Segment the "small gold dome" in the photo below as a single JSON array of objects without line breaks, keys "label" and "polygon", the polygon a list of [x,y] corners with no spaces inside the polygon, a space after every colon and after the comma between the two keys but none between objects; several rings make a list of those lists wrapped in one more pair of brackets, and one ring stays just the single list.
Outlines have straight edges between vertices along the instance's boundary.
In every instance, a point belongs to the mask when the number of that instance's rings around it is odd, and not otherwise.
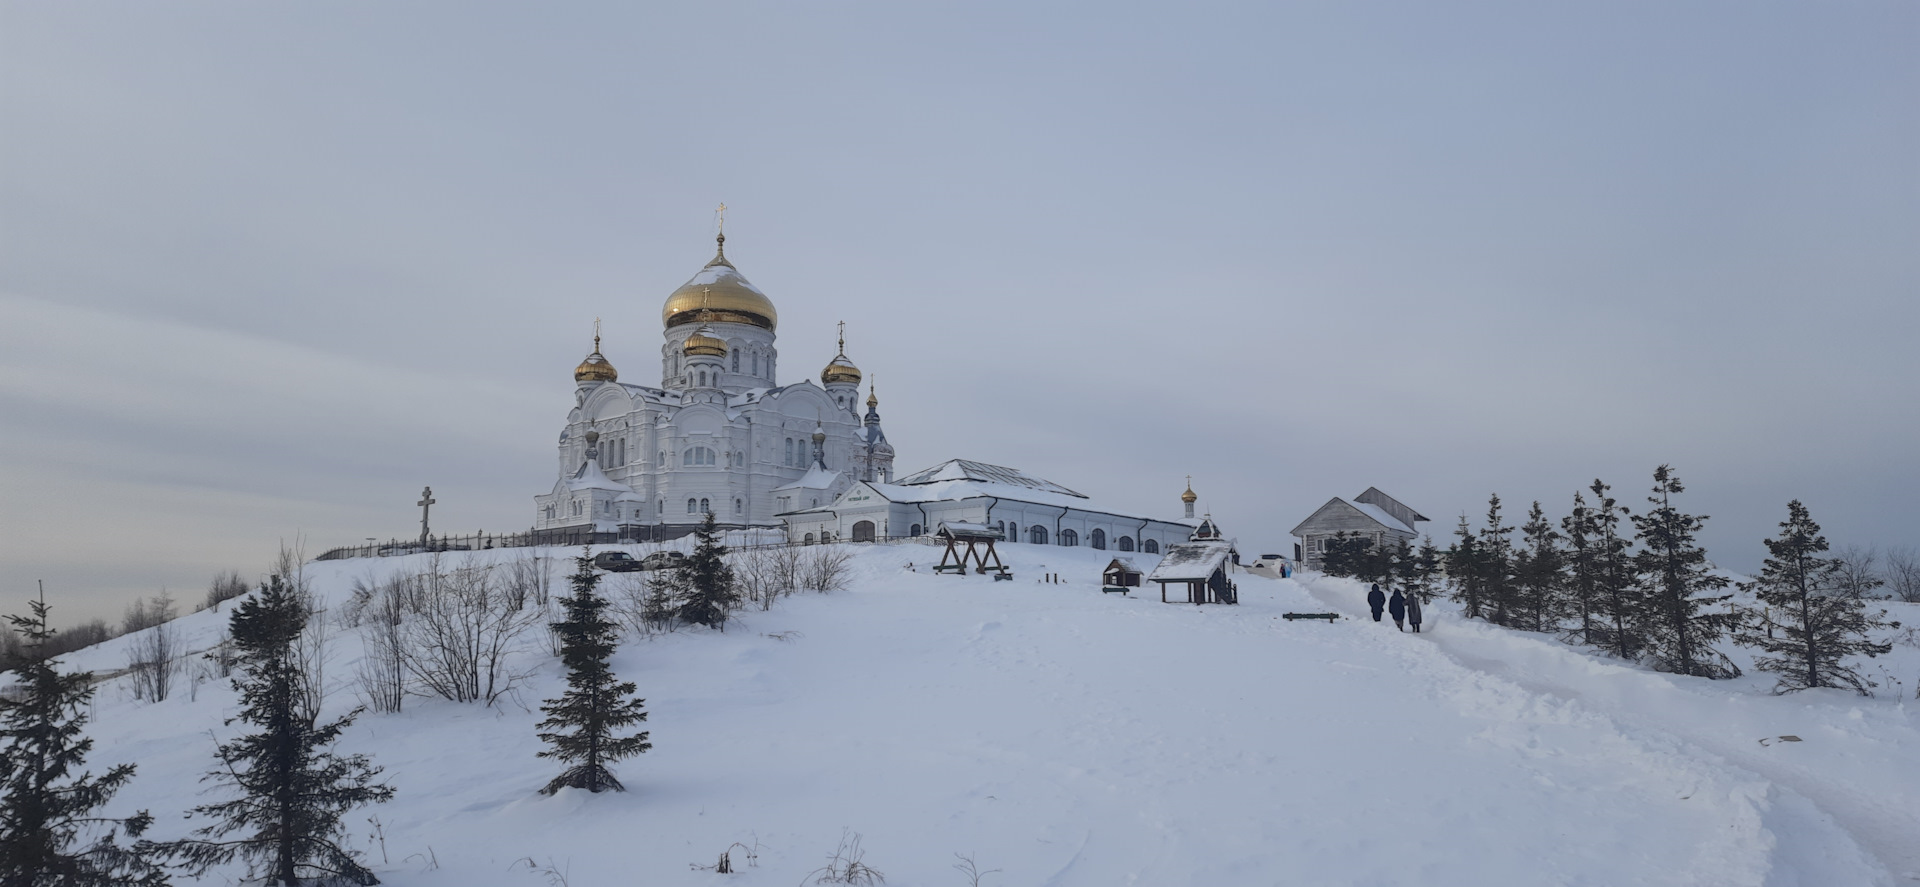
[{"label": "small gold dome", "polygon": [[[693,278],[670,295],[663,308],[663,323],[666,328],[709,320],[720,322],[751,324],[771,331],[777,327],[777,313],[769,298],[744,278],[724,256],[724,234],[717,237],[719,248],[715,257]],[[710,316],[703,315],[703,311],[712,311]]]},{"label": "small gold dome", "polygon": [[1187,489],[1180,497],[1184,504],[1191,504],[1197,501],[1197,495],[1192,490],[1189,482]]},{"label": "small gold dome", "polygon": [[821,374],[821,382],[826,385],[839,384],[849,384],[857,386],[862,379],[861,371],[843,354],[839,354],[823,370]]},{"label": "small gold dome", "polygon": [[617,371],[600,352],[600,338],[597,332],[598,324],[596,319],[596,334],[594,338],[594,350],[576,368],[574,375],[577,383],[602,382],[613,382],[617,380]]},{"label": "small gold dome", "polygon": [[727,352],[726,342],[712,336],[710,328],[704,325],[686,339],[683,345],[683,354],[690,357],[699,356],[724,357]]}]

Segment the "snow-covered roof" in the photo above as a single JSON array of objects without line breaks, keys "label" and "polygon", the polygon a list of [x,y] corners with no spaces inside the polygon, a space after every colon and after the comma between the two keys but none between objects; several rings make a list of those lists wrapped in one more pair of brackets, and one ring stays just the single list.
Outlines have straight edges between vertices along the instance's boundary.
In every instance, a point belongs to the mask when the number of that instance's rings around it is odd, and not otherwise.
[{"label": "snow-covered roof", "polygon": [[989,538],[998,539],[1004,537],[1002,531],[986,525],[972,522],[942,521],[939,526],[938,534],[951,536],[963,539],[968,538]]},{"label": "snow-covered roof", "polygon": [[827,489],[834,485],[839,478],[839,473],[828,470],[816,463],[800,478],[783,486],[777,487],[775,491],[779,491],[795,489]]},{"label": "snow-covered roof", "polygon": [[948,481],[973,481],[1060,494],[1082,499],[1087,497],[1063,486],[1025,473],[1017,469],[960,459],[952,459],[939,465],[896,479],[895,485],[910,486],[938,483]]},{"label": "snow-covered roof", "polygon": [[606,490],[638,497],[630,487],[612,479],[603,472],[597,462],[587,459],[565,482],[568,489],[573,491],[592,490]]},{"label": "snow-covered roof", "polygon": [[1216,570],[1222,569],[1230,557],[1231,547],[1223,542],[1195,542],[1173,544],[1166,547],[1159,564],[1146,579],[1150,581],[1197,581],[1209,579]]},{"label": "snow-covered roof", "polygon": [[1118,569],[1129,572],[1138,573],[1140,571],[1131,559],[1117,557],[1112,559],[1106,570],[1108,572]]},{"label": "snow-covered roof", "polygon": [[1389,529],[1402,531],[1410,534],[1414,533],[1414,530],[1379,506],[1368,503],[1350,503],[1353,507]]}]

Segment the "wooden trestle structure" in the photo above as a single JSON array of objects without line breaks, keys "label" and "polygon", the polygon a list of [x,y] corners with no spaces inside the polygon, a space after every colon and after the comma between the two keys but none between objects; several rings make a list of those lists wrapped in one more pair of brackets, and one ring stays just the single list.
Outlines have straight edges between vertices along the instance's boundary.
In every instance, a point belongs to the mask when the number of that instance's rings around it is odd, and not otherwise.
[{"label": "wooden trestle structure", "polygon": [[[935,536],[946,539],[946,547],[939,565],[932,568],[935,573],[951,572],[957,575],[966,575],[970,563],[977,564],[977,572],[981,574],[993,573],[995,580],[1012,580],[1011,570],[1000,559],[995,545],[1001,538],[1000,531],[983,525],[953,522],[942,522]],[[961,542],[965,543],[964,552],[960,547]]]}]

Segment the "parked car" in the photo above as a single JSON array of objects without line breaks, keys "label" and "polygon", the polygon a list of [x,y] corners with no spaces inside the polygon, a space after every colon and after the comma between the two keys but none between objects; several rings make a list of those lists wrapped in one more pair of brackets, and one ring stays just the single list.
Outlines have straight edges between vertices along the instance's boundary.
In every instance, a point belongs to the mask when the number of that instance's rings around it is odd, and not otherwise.
[{"label": "parked car", "polygon": [[675,568],[685,561],[686,557],[681,551],[660,551],[648,555],[640,560],[638,569],[650,571],[654,570]]},{"label": "parked car", "polygon": [[641,562],[625,552],[619,551],[604,551],[594,556],[591,562],[594,567],[609,572],[628,572],[646,569]]}]

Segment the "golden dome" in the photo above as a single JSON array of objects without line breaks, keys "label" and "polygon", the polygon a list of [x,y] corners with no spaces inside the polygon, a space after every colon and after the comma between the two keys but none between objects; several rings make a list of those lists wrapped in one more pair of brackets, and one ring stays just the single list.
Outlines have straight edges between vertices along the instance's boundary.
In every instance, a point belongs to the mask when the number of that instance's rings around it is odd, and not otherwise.
[{"label": "golden dome", "polygon": [[573,375],[577,383],[600,382],[612,382],[617,380],[617,371],[600,352],[600,338],[597,333],[594,339],[594,350],[576,368]]},{"label": "golden dome", "polygon": [[726,342],[712,336],[710,327],[703,324],[696,332],[687,338],[683,344],[683,354],[690,357],[699,356],[724,357],[727,352]]},{"label": "golden dome", "polygon": [[822,370],[821,377],[822,383],[827,385],[838,384],[850,384],[857,387],[862,378],[861,371],[843,354],[839,354]]},{"label": "golden dome", "polygon": [[771,301],[740,274],[724,256],[724,234],[717,236],[718,254],[697,275],[670,295],[663,308],[663,324],[667,328],[708,319],[701,312],[711,310],[711,321],[750,324],[770,331],[777,327],[777,314]]},{"label": "golden dome", "polygon": [[1187,489],[1180,497],[1184,504],[1192,504],[1197,501],[1197,495],[1191,489],[1191,485],[1189,480]]}]

